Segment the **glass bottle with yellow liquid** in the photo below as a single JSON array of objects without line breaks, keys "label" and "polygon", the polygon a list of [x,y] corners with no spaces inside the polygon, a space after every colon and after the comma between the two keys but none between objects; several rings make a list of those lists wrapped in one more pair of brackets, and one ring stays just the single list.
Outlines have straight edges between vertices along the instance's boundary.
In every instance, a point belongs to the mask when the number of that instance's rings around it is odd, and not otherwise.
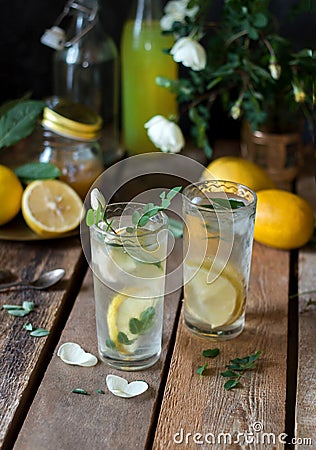
[{"label": "glass bottle with yellow liquid", "polygon": [[160,20],[162,16],[162,5],[160,0],[136,0],[132,14],[133,19],[129,19],[124,26],[121,51],[122,55],[122,115],[123,137],[125,148],[130,155],[158,150],[148,138],[144,125],[152,116],[159,114],[166,116],[175,115],[177,111],[177,104],[175,96],[166,89],[156,84],[156,77],[161,76],[176,80],[177,74],[177,66],[170,55],[165,53],[163,49],[170,49],[174,43],[172,37],[163,35],[160,26]]}]

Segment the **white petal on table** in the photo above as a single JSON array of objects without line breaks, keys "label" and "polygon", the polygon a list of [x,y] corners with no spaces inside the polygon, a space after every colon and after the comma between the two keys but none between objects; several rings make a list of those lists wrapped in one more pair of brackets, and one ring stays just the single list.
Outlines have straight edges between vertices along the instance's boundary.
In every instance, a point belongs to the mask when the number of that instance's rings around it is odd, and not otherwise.
[{"label": "white petal on table", "polygon": [[92,354],[84,351],[82,347],[78,344],[70,342],[61,345],[58,350],[57,354],[62,360],[64,362],[71,365],[77,365],[86,367],[90,367],[96,365],[99,360]]},{"label": "white petal on table", "polygon": [[125,398],[130,398],[141,394],[145,392],[148,388],[148,384],[144,381],[135,381],[128,383],[127,379],[114,375],[109,374],[106,378],[106,383],[108,388],[114,395]]}]

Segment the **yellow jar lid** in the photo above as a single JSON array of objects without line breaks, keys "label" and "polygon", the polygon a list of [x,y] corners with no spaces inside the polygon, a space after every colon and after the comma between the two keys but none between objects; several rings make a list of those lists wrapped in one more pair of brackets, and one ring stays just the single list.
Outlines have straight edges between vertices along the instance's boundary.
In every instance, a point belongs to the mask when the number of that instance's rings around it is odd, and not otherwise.
[{"label": "yellow jar lid", "polygon": [[43,113],[42,125],[47,128],[63,136],[81,140],[93,140],[97,138],[102,126],[102,120],[100,116],[96,114],[88,108],[81,104],[72,102],[68,100],[57,97],[51,97],[46,102],[47,106],[44,108]]}]

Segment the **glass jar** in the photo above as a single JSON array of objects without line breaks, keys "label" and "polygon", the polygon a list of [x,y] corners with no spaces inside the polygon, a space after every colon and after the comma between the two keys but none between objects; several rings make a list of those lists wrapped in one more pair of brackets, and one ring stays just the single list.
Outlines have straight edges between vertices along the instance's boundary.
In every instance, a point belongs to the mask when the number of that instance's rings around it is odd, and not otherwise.
[{"label": "glass jar", "polygon": [[103,172],[104,168],[102,151],[99,141],[99,137],[102,121],[100,117],[81,104],[74,103],[57,97],[52,97],[47,101],[47,105],[44,109],[43,116],[40,126],[34,132],[30,150],[30,159],[46,163],[51,163],[60,169],[61,173],[60,179],[74,188],[83,199],[90,187],[98,176]]},{"label": "glass jar", "polygon": [[56,49],[53,58],[53,94],[84,105],[102,117],[103,125],[100,141],[103,152],[104,164],[109,165],[118,160],[122,155],[119,139],[118,117],[119,111],[119,60],[117,48],[112,38],[105,33],[99,19],[99,5],[98,0],[67,0],[63,11],[58,18],[54,27],[46,32],[41,40],[44,44]]}]

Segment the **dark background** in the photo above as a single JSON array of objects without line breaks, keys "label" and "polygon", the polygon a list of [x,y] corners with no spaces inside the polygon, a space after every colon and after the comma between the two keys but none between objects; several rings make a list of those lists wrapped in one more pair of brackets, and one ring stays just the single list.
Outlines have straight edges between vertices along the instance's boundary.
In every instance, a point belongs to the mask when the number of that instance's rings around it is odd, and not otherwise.
[{"label": "dark background", "polygon": [[[32,97],[38,99],[52,94],[52,57],[54,51],[40,43],[40,38],[46,28],[51,28],[64,6],[66,0],[0,0],[0,103],[6,100],[19,97],[28,92],[32,92]],[[316,47],[316,0],[309,0],[313,12],[300,14],[290,20],[288,16],[291,7],[296,4],[301,4],[308,0],[272,0],[271,8],[278,18],[284,35],[292,37],[299,47],[304,46]],[[99,0],[100,8],[100,17],[105,31],[112,36],[119,49],[122,26],[128,14],[132,0]],[[213,0],[213,17],[217,17],[224,0]]]}]

